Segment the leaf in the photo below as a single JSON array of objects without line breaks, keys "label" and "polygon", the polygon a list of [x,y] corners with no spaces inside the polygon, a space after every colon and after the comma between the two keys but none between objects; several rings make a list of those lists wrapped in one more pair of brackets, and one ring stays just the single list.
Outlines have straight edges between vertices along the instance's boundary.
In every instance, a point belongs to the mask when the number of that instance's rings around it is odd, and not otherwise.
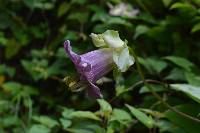
[{"label": "leaf", "polygon": [[61,118],[60,121],[64,129],[66,129],[73,124],[72,123],[70,120],[69,120]]},{"label": "leaf", "polygon": [[147,33],[149,31],[149,27],[148,27],[145,25],[138,25],[135,30],[134,39],[136,39],[141,35]]},{"label": "leaf", "polygon": [[149,117],[144,113],[137,109],[127,104],[125,105],[137,119],[147,127],[149,128],[153,128],[154,124],[154,120],[150,117]]},{"label": "leaf", "polygon": [[194,73],[186,72],[185,71],[185,75],[187,80],[189,84],[195,86],[200,87],[200,76],[195,75]]},{"label": "leaf", "polygon": [[145,59],[140,57],[139,60],[139,62],[152,74],[156,74],[154,73],[159,74],[161,72],[167,67],[167,63],[161,60],[156,59],[152,58],[149,58]]},{"label": "leaf", "polygon": [[110,104],[106,101],[103,99],[97,99],[97,103],[98,102],[100,106],[100,110],[105,113],[108,114],[110,114],[112,112],[112,108]]},{"label": "leaf", "polygon": [[123,124],[128,125],[128,122],[129,124],[132,120],[131,116],[130,115],[130,114],[125,111],[121,109],[115,109],[117,108],[113,109],[112,115],[110,121],[117,121]]},{"label": "leaf", "polygon": [[162,133],[168,132],[171,133],[186,133],[184,130],[173,123],[166,120],[157,120],[159,121],[155,121],[157,122],[155,123],[158,128],[159,128],[159,132]]},{"label": "leaf", "polygon": [[68,18],[69,20],[73,20],[77,21],[81,23],[84,23],[88,21],[89,14],[86,12],[76,12],[74,13],[69,15]]},{"label": "leaf", "polygon": [[[162,86],[164,85],[152,85],[154,84],[151,85],[154,91],[159,92],[168,91]],[[139,92],[140,94],[152,92],[147,88],[149,87],[143,86],[140,90]]]},{"label": "leaf", "polygon": [[31,9],[33,9],[34,8],[35,0],[23,0],[24,4]]},{"label": "leaf", "polygon": [[16,94],[20,92],[22,88],[22,85],[20,83],[14,82],[7,82],[3,84],[2,87],[4,90],[4,91],[9,92],[13,94]]},{"label": "leaf", "polygon": [[165,6],[166,7],[167,7],[171,4],[172,0],[162,0],[162,1]]},{"label": "leaf", "polygon": [[71,112],[73,113],[69,114],[69,117],[73,117],[72,118],[74,117],[79,118],[86,118],[95,120],[100,121],[100,118],[96,116],[93,112],[87,111],[74,111],[76,112]]},{"label": "leaf", "polygon": [[48,128],[52,128],[59,125],[57,121],[47,116],[33,116],[33,118],[32,119],[42,124],[43,125],[47,126]]},{"label": "leaf", "polygon": [[69,115],[75,111],[73,109],[65,108],[64,109],[62,113],[62,116],[67,119],[71,119],[72,117]]},{"label": "leaf", "polygon": [[190,4],[178,2],[174,3],[170,8],[171,9],[184,8],[193,8]]},{"label": "leaf", "polygon": [[126,46],[124,46],[121,48],[113,51],[113,59],[118,68],[121,72],[125,72],[130,66],[134,64],[135,61],[133,57],[130,55],[128,46],[124,45]]},{"label": "leaf", "polygon": [[55,75],[59,74],[60,73],[62,72],[60,71],[61,69],[62,62],[58,60],[56,61],[52,64],[52,65],[48,67],[47,72],[47,73],[49,77]]},{"label": "leaf", "polygon": [[0,15],[0,21],[1,19],[0,24],[0,29],[5,29],[12,25],[12,20],[10,16],[10,15],[5,12],[1,12]]},{"label": "leaf", "polygon": [[104,11],[100,11],[98,12],[97,12],[92,16],[91,21],[93,22],[100,21],[105,22],[111,17]]},{"label": "leaf", "polygon": [[0,86],[4,83],[5,79],[6,78],[2,75],[0,75]]},{"label": "leaf", "polygon": [[125,87],[125,86],[120,85],[116,87],[116,96],[118,96],[126,92],[130,91],[130,89]]},{"label": "leaf", "polygon": [[19,126],[21,123],[21,121],[18,117],[10,115],[2,119],[2,123],[4,127],[8,127],[8,128],[12,126]]},{"label": "leaf", "polygon": [[6,59],[10,59],[16,55],[17,55],[21,47],[22,46],[18,43],[17,42],[15,39],[10,39],[12,40],[8,40],[6,46],[5,55]]},{"label": "leaf", "polygon": [[194,25],[191,30],[191,33],[194,33],[200,30],[200,23],[198,23]]},{"label": "leaf", "polygon": [[67,14],[67,12],[70,8],[71,4],[68,2],[64,2],[62,3],[61,3],[60,7],[59,5],[57,16],[60,17],[64,15],[66,12]]},{"label": "leaf", "polygon": [[75,123],[77,124],[67,129],[67,131],[69,131],[73,133],[105,133],[105,130],[98,125],[94,123],[87,121],[80,121],[79,123]]},{"label": "leaf", "polygon": [[25,70],[30,74],[32,78],[36,81],[42,78],[47,78],[48,76],[47,65],[48,67],[48,61],[44,59],[42,60],[35,60],[29,61],[25,60],[21,60],[21,63]]},{"label": "leaf", "polygon": [[183,81],[187,81],[186,80],[184,73],[184,70],[179,68],[175,68],[171,70],[169,75],[168,75],[164,78],[167,80]]},{"label": "leaf", "polygon": [[15,74],[15,69],[12,67],[8,66],[4,64],[0,65],[0,74],[7,74],[10,76],[8,77],[13,77]]},{"label": "leaf", "polygon": [[[132,24],[124,19],[123,19],[119,17],[111,17],[104,23],[111,25],[121,25],[127,27],[131,27],[132,29]],[[109,27],[108,26],[108,28],[109,28]]]},{"label": "leaf", "polygon": [[[200,129],[200,125],[199,123],[192,120],[186,118],[181,115],[178,114],[170,110],[169,110],[165,112],[165,115],[167,119],[168,119],[174,124],[185,131],[185,132],[190,133],[199,133]],[[196,117],[197,117],[200,111],[200,106],[196,104],[183,104],[185,105],[180,105],[173,108],[176,108],[182,112],[183,112],[191,116]]]},{"label": "leaf", "polygon": [[50,133],[50,129],[44,126],[45,125],[34,124],[36,125],[32,125],[28,133]]},{"label": "leaf", "polygon": [[194,68],[194,64],[186,59],[181,57],[172,56],[168,56],[163,59],[166,59],[172,62],[182,68],[188,71],[191,71],[192,69],[193,66]]},{"label": "leaf", "polygon": [[188,84],[170,84],[170,87],[175,90],[184,92],[184,93],[190,97],[194,100],[198,102],[199,104],[200,102],[200,87],[196,87]]},{"label": "leaf", "polygon": [[72,3],[77,4],[83,5],[84,4],[88,1],[86,0],[72,0]]}]

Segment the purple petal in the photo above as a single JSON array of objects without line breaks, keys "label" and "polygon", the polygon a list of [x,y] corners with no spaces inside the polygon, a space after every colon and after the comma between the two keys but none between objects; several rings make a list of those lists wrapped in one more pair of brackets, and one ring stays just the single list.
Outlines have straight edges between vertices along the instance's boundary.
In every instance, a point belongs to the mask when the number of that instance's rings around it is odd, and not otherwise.
[{"label": "purple petal", "polygon": [[85,54],[79,55],[78,55],[72,51],[69,40],[68,40],[64,42],[64,47],[68,55],[73,62],[77,70],[80,75],[80,81],[89,86],[88,91],[89,96],[90,96],[94,98],[101,98],[103,97],[101,93],[99,88],[94,84],[95,82],[106,74],[113,69],[114,65],[114,62],[112,56],[112,49],[108,48],[101,49],[92,51]]},{"label": "purple petal", "polygon": [[97,86],[90,82],[89,83],[89,87],[87,91],[88,91],[89,98],[90,97],[95,99],[102,98],[103,98],[103,96],[100,91],[100,90]]},{"label": "purple petal", "polygon": [[68,40],[64,42],[64,47],[69,57],[73,62],[75,64],[79,63],[80,61],[80,56],[73,52],[71,46],[70,45],[70,41]]},{"label": "purple petal", "polygon": [[106,74],[113,69],[114,63],[114,62],[112,58],[112,52],[110,48],[105,48],[103,49],[97,50],[89,52],[85,54],[81,55],[81,61],[85,62],[89,62],[90,66],[91,64],[91,69],[90,71],[86,71],[84,74],[87,79],[93,83],[95,83],[95,82]]}]

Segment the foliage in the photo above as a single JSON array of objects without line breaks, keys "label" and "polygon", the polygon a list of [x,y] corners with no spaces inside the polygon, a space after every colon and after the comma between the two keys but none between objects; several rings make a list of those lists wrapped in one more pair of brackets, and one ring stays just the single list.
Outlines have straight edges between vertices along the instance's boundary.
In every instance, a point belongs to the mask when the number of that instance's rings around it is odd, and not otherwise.
[{"label": "foliage", "polygon": [[[198,133],[200,125],[200,68],[200,41],[199,37],[200,33],[200,0],[156,0],[152,1],[144,0],[127,1],[117,0],[68,0],[63,1],[49,0],[0,0],[0,133],[58,133],[62,132],[83,133],[106,133],[125,132]],[[84,53],[96,49],[93,45],[92,35],[104,33],[107,30],[112,30],[119,31],[119,35],[117,34],[105,33],[106,39],[114,39],[110,43],[115,42],[113,46],[126,40],[128,41],[126,49],[118,53],[114,53],[117,63],[123,70],[128,69],[128,71],[121,73],[116,70],[112,73],[109,73],[106,78],[102,79],[100,85],[105,99],[89,99],[84,91],[75,93],[70,92],[67,86],[62,79],[69,76],[76,77],[77,73],[73,64],[67,56],[63,47],[63,42],[68,39],[72,42],[73,48],[77,53]],[[129,50],[130,54],[137,53],[139,64],[142,68],[141,70],[135,65],[128,68],[133,61],[127,52]],[[163,102],[167,103],[180,112],[190,116],[189,118],[174,111],[165,106]],[[145,74],[146,81],[150,86],[145,85],[139,72],[141,71]],[[157,99],[152,91],[159,95],[162,99]],[[99,46],[98,39],[95,45]]]}]

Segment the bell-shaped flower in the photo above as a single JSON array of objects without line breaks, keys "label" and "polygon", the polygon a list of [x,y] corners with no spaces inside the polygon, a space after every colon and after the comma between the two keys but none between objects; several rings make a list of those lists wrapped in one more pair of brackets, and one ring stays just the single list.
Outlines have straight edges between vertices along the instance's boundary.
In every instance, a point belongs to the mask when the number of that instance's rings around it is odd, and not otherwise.
[{"label": "bell-shaped flower", "polygon": [[64,47],[70,59],[71,59],[75,66],[77,70],[80,75],[80,84],[87,87],[87,91],[90,97],[97,98],[101,98],[103,97],[101,93],[99,88],[95,85],[96,81],[103,77],[106,74],[113,69],[113,68],[115,64],[113,60],[113,56],[112,49],[110,48],[104,48],[97,50],[92,51],[81,55],[79,55],[73,52],[71,47],[70,45],[70,41],[68,40],[64,42]]}]

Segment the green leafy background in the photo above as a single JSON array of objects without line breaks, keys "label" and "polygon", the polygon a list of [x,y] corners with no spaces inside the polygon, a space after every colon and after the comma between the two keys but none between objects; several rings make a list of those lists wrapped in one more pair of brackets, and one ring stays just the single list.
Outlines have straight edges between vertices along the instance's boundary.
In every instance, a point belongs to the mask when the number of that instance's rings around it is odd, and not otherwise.
[{"label": "green leafy background", "polygon": [[[107,0],[0,0],[0,133],[61,133],[65,132],[78,133],[126,133],[130,132],[145,133],[199,133],[200,129],[200,68],[200,37],[200,0]],[[93,44],[89,35],[92,33],[102,33],[109,29],[119,31],[120,38],[128,41],[128,46],[137,54],[139,63],[145,76],[148,86],[144,85],[139,72],[135,64],[124,73],[119,73],[115,72],[113,77],[112,72],[106,75],[109,80],[99,85],[104,96],[104,100],[102,99],[96,100],[88,98],[84,91],[76,93],[70,92],[66,84],[62,83],[62,79],[67,76],[72,76],[76,74],[76,70],[64,51],[63,43],[66,39],[70,40],[74,51],[81,54],[96,49]],[[189,115],[191,119],[177,113],[163,105],[161,101],[164,101],[180,112]],[[149,86],[163,99],[158,100],[149,88]],[[125,3],[126,7],[124,13],[117,12],[124,9],[117,5]],[[138,12],[134,14],[129,15],[131,11]],[[115,16],[111,13],[115,11]]]}]

